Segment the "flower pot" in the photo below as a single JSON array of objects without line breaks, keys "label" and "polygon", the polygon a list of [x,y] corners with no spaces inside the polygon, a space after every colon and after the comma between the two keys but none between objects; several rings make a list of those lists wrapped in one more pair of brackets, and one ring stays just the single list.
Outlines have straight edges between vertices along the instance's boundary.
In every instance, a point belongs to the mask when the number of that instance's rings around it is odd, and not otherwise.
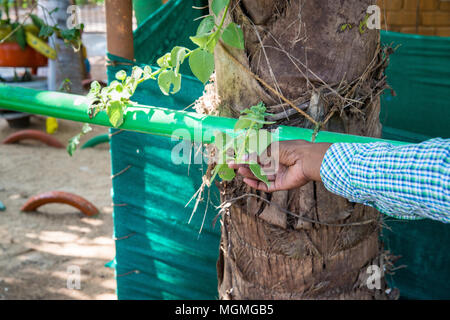
[{"label": "flower pot", "polygon": [[28,46],[23,50],[17,43],[10,42],[12,43],[6,43],[0,44],[0,67],[27,67],[35,69],[39,67],[47,66],[48,59],[43,55],[38,52],[32,48]]}]

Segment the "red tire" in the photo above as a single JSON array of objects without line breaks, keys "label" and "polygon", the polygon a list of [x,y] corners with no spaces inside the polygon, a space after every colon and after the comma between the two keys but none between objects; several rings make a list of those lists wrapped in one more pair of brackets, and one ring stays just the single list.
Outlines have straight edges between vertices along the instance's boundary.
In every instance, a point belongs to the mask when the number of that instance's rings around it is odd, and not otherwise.
[{"label": "red tire", "polygon": [[41,141],[49,146],[57,148],[65,148],[64,145],[52,136],[44,132],[37,130],[28,129],[26,130],[22,130],[14,133],[5,138],[2,142],[4,144],[11,144],[16,143],[22,140],[29,139]]},{"label": "red tire", "polygon": [[51,203],[61,203],[70,205],[80,210],[84,215],[88,216],[92,216],[97,215],[99,211],[92,203],[81,197],[74,194],[60,191],[52,191],[37,195],[32,197],[22,206],[21,211],[28,212],[32,211],[36,211],[40,206]]}]

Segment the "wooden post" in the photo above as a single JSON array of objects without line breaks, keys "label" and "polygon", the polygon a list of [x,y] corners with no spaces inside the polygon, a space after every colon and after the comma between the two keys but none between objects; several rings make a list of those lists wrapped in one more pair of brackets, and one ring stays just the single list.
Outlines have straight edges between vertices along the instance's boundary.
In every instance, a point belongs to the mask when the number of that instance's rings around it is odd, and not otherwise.
[{"label": "wooden post", "polygon": [[133,14],[132,0],[105,0],[106,16],[107,40],[107,51],[111,54],[131,60],[134,60],[133,29],[132,20]]}]

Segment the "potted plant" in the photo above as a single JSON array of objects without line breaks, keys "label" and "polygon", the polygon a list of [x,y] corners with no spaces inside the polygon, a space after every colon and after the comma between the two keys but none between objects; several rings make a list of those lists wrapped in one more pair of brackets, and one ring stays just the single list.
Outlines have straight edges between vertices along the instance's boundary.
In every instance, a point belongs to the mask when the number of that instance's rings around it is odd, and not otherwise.
[{"label": "potted plant", "polygon": [[[33,22],[33,24],[24,24],[19,22],[18,9],[18,3],[6,0],[2,0],[1,4],[0,29],[0,66],[5,67],[30,67],[35,73],[38,67],[45,66],[47,65],[47,57],[35,50],[27,44],[27,33],[31,34],[36,37],[38,37],[41,28]],[[14,22],[10,16],[10,8],[12,4],[15,7],[16,15]]]},{"label": "potted plant", "polygon": [[[56,51],[47,44],[48,38],[54,34],[58,37],[63,39],[66,44],[72,45],[75,49],[79,49],[81,42],[81,33],[83,25],[78,28],[63,30],[56,25],[49,25],[32,12],[39,5],[37,4],[30,8],[29,12],[24,19],[20,23],[18,11],[19,6],[18,1],[1,0],[0,33],[0,66],[5,67],[31,67],[35,74],[38,67],[47,66],[47,58],[56,59]],[[16,13],[14,22],[10,16],[10,7],[14,7]],[[52,12],[46,11],[46,8],[41,6],[47,17],[50,17],[57,9]],[[30,18],[32,23],[24,23]]]},{"label": "potted plant", "polygon": [[[47,66],[48,58],[55,59],[57,52],[47,44],[49,38],[53,35],[64,40],[66,44],[71,45],[78,51],[81,45],[81,32],[83,27],[61,30],[57,25],[50,25],[32,12],[40,5],[37,3],[30,7],[28,12],[19,22],[19,1],[7,0],[0,0],[0,67],[20,67],[31,68],[31,73],[35,75],[39,67]],[[0,116],[8,121],[10,127],[23,128],[29,126],[29,115],[0,109]],[[27,72],[19,78],[16,73],[13,82],[27,81],[31,80],[31,75]],[[58,10],[57,8],[50,13],[44,6],[40,6],[45,16],[46,21],[50,20],[52,14]],[[9,10],[15,8],[15,19],[11,18]],[[0,76],[0,81],[4,82],[7,81]]]}]

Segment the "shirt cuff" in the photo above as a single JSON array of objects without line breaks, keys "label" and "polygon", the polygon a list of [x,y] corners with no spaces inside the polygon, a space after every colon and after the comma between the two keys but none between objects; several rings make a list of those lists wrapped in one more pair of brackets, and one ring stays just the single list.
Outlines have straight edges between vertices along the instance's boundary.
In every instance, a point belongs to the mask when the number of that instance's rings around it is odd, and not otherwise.
[{"label": "shirt cuff", "polygon": [[[359,203],[373,207],[386,215],[400,219],[413,220],[422,219],[419,216],[391,208],[389,204],[384,202],[377,198],[378,194],[374,190],[362,188],[358,184],[354,184],[355,172],[359,172],[364,178],[370,180],[371,173],[369,169],[359,165],[357,159],[361,162],[361,158],[365,158],[365,148],[361,148],[360,144],[350,143],[334,143],[327,151],[323,160],[320,171],[320,175],[326,189],[331,192],[347,199],[351,202]],[[377,150],[377,148],[386,147],[390,145],[386,143],[372,143],[366,146],[367,150]]]}]

